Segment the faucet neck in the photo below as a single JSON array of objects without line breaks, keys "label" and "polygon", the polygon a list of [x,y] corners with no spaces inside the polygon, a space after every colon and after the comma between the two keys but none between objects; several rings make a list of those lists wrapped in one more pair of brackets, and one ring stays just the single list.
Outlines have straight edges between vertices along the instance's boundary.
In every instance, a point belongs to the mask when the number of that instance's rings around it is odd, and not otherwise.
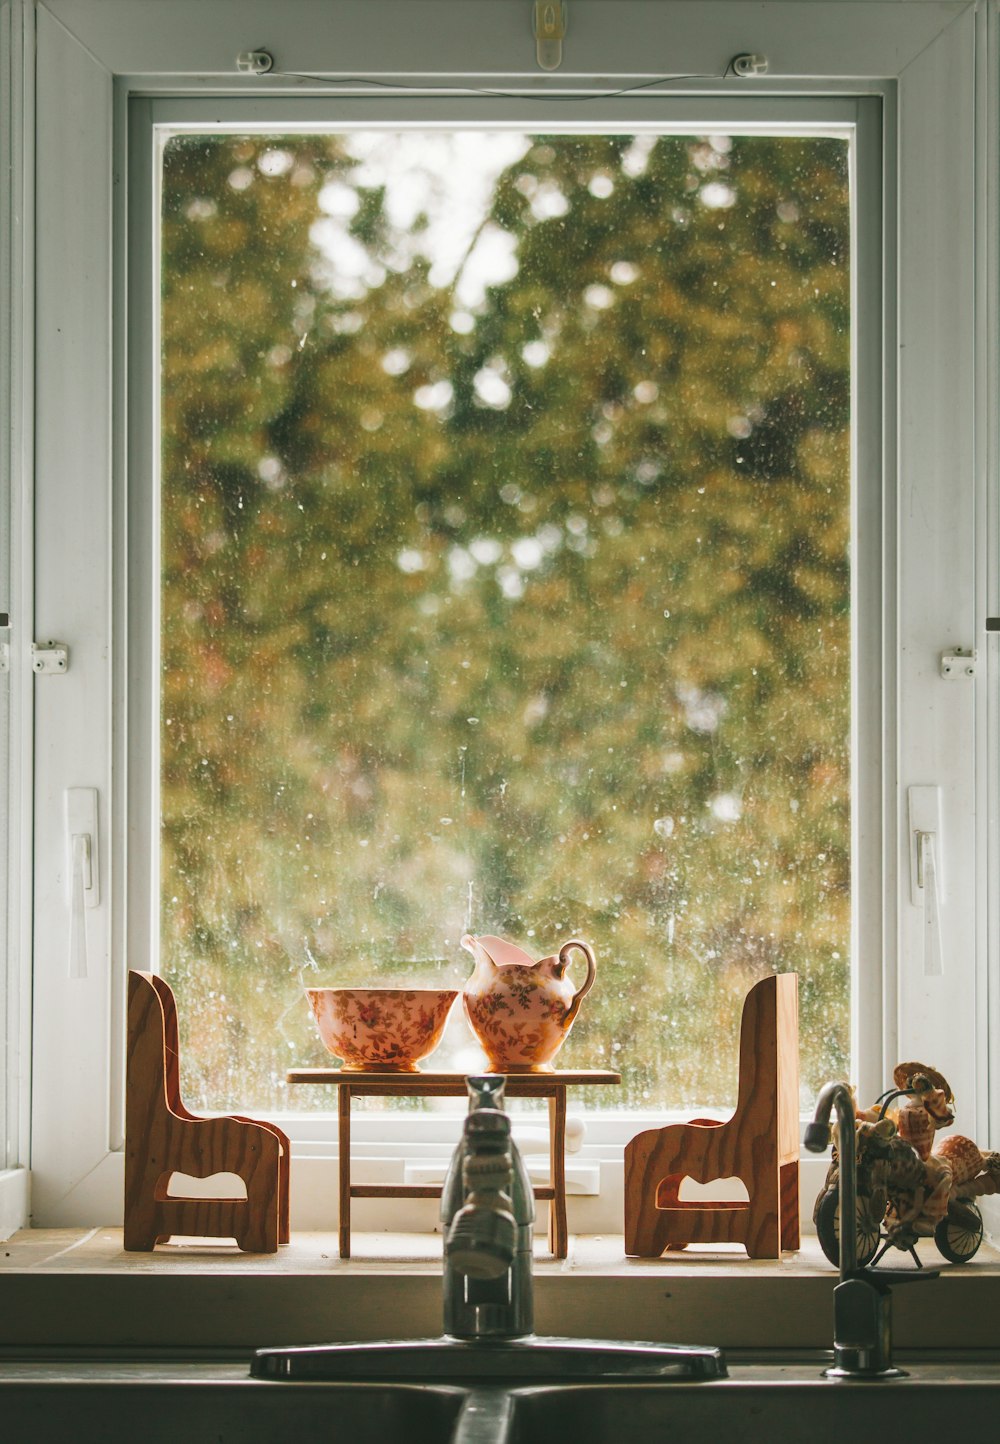
[{"label": "faucet neck", "polygon": [[818,1098],[813,1121],[806,1129],[805,1144],[812,1151],[822,1151],[829,1141],[829,1118],[832,1110],[836,1110],[838,1127],[839,1231],[840,1276],[842,1283],[855,1276],[858,1270],[857,1239],[857,1168],[856,1117],[853,1096],[850,1087],[845,1082],[832,1082],[824,1086]]},{"label": "faucet neck", "polygon": [[533,1331],[531,1255],[534,1198],[523,1162],[510,1134],[510,1121],[502,1106],[503,1077],[487,1076],[469,1079],[470,1107],[442,1194],[441,1216],[444,1227],[444,1330],[454,1338],[521,1338]]}]

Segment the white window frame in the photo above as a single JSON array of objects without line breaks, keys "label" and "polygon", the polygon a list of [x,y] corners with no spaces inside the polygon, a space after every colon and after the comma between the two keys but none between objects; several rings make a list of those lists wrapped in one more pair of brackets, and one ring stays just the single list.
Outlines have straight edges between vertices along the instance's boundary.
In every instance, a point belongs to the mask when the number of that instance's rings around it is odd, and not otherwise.
[{"label": "white window frame", "polygon": [[[168,134],[210,131],[291,133],[330,128],[328,98],[268,96],[141,97],[129,103],[129,339],[131,381],[127,497],[131,564],[129,571],[129,837],[151,841],[153,847],[134,846],[128,865],[129,955],[157,956],[160,885],[155,820],[159,816],[157,606],[153,578],[158,575],[158,375],[156,365],[159,292],[156,228],[159,202],[155,171],[158,129]],[[857,483],[854,510],[871,510],[880,489],[881,383],[881,328],[865,320],[878,310],[881,293],[881,95],[668,96],[640,92],[621,99],[551,106],[528,97],[519,104],[518,128],[577,133],[665,129],[673,134],[700,134],[726,126],[742,134],[838,136],[850,142],[851,190],[866,192],[858,206],[869,218],[860,266],[852,260],[852,310],[858,319],[852,370],[854,432],[865,444],[851,456]],[[458,1101],[420,1121],[418,1139],[413,1114],[359,1114],[352,1129],[352,1149],[367,1182],[425,1182],[404,1170],[446,1163],[463,1109]],[[597,1118],[590,1114],[581,1153],[568,1159],[568,1185],[587,1197],[588,1231],[613,1230],[621,1212],[622,1146],[639,1128],[673,1120],[671,1116],[617,1108],[610,1097]],[[337,99],[335,129],[509,125],[509,106],[477,97],[474,102],[397,96],[390,105],[383,98]],[[301,1189],[298,1212],[320,1217],[330,1188],[316,1160],[335,1157],[337,1123],[332,1113],[275,1115],[290,1134],[316,1185]],[[854,627],[855,672],[862,678],[855,699],[855,731],[865,734],[863,776],[853,779],[856,792],[879,795],[878,654]],[[855,615],[880,616],[879,532],[869,527],[855,545],[852,565]],[[853,870],[860,915],[879,916],[881,858],[868,842],[868,856],[855,859]],[[870,1034],[853,1040],[853,1054],[876,1054],[878,1039]],[[417,1223],[433,1216],[427,1208],[411,1213]],[[878,978],[866,980],[877,997]],[[853,948],[865,951],[859,936]]]},{"label": "white window frame", "polygon": [[[112,1061],[121,1055],[125,969],[148,956],[148,921],[129,907],[128,877],[149,855],[129,810],[122,699],[128,689],[125,553],[130,518],[122,485],[126,464],[124,183],[129,95],[309,94],[310,82],[237,76],[236,53],[266,43],[286,71],[435,89],[472,86],[524,93],[524,103],[496,102],[509,120],[532,114],[532,92],[602,92],[657,79],[649,55],[669,57],[664,74],[720,76],[730,56],[749,49],[769,56],[770,74],[750,82],[681,80],[668,93],[879,96],[884,126],[883,303],[883,486],[858,521],[881,551],[885,595],[880,625],[857,639],[863,673],[882,677],[881,698],[864,700],[881,778],[857,819],[855,845],[870,871],[858,929],[878,956],[866,964],[856,1013],[858,1080],[863,1097],[876,1094],[900,1051],[945,1065],[960,1099],[962,1129],[986,1141],[992,1088],[994,1141],[1000,1081],[987,1070],[988,1044],[1000,1040],[996,858],[997,637],[984,631],[985,616],[997,613],[995,341],[995,1],[877,0],[862,5],[821,0],[613,0],[574,0],[563,69],[543,77],[537,68],[523,0],[329,0],[322,8],[303,0],[171,0],[24,0],[14,8],[37,24],[34,508],[38,541],[33,589],[25,580],[20,617],[34,616],[35,638],[55,636],[71,645],[69,673],[35,681],[33,1064],[31,1163],[36,1224],[107,1223],[120,1215],[122,1109]],[[947,976],[922,976],[922,911],[909,903],[908,786],[941,785]],[[98,787],[103,903],[87,915],[88,976],[68,978],[64,791],[82,785]],[[981,673],[975,681],[944,682],[938,674],[939,654],[952,646],[977,647]],[[22,662],[32,637],[17,638]]]},{"label": "white window frame", "polygon": [[26,961],[30,955],[30,910],[21,903],[24,885],[21,863],[30,840],[31,766],[30,684],[23,673],[18,608],[30,582],[31,544],[30,490],[22,480],[31,474],[32,421],[31,407],[32,333],[32,233],[29,221],[33,200],[31,171],[24,163],[33,142],[33,33],[24,24],[20,8],[6,0],[0,8],[0,174],[11,179],[0,210],[0,518],[0,609],[14,619],[14,627],[0,629],[0,835],[0,1063],[5,1075],[0,1081],[0,1239],[8,1237],[22,1222],[28,1207],[27,1170],[30,1037]]}]

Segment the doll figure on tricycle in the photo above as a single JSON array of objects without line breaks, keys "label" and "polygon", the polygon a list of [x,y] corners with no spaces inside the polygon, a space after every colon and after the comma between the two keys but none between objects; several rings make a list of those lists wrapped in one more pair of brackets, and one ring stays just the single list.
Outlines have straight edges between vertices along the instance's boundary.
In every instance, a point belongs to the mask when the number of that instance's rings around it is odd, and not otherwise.
[{"label": "doll figure on tricycle", "polygon": [[[952,1263],[965,1263],[974,1256],[983,1238],[983,1220],[975,1198],[1000,1192],[1000,1152],[983,1152],[970,1139],[956,1134],[937,1140],[938,1132],[954,1123],[954,1097],[946,1079],[934,1069],[918,1063],[900,1063],[893,1072],[894,1087],[886,1091],[871,1108],[856,1113],[858,1265],[876,1264],[891,1246],[907,1251],[921,1268],[915,1245],[920,1238],[933,1237],[940,1252]],[[813,1214],[822,1251],[831,1262],[839,1266],[839,1168],[836,1150]]]}]

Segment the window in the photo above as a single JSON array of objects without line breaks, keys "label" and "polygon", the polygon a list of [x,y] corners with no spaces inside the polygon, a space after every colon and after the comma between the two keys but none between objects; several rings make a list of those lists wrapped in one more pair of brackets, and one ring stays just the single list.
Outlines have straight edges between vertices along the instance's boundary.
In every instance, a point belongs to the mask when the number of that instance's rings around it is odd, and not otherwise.
[{"label": "window", "polygon": [[[475,122],[534,135],[602,126],[622,134],[653,128],[681,95],[696,117],[686,134],[739,136],[808,110],[821,137],[846,125],[823,106],[873,111],[872,144],[856,149],[858,194],[882,194],[883,206],[858,215],[855,354],[856,406],[882,414],[873,429],[858,425],[855,455],[853,698],[855,880],[852,955],[859,960],[852,1043],[862,1093],[874,1096],[900,1051],[955,1059],[949,1075],[985,1138],[989,1029],[996,1031],[995,924],[987,864],[997,844],[985,799],[993,671],[968,684],[940,679],[938,653],[950,646],[979,646],[981,666],[994,667],[982,621],[999,610],[986,542],[987,501],[996,409],[986,390],[991,318],[984,298],[995,246],[983,202],[995,156],[984,91],[975,84],[989,57],[991,11],[920,4],[852,8],[850,26],[835,24],[824,3],[760,8],[753,48],[776,58],[767,80],[735,84],[715,59],[745,47],[746,6],[700,7],[696,18],[670,4],[582,7],[562,74],[539,81],[512,5],[446,4],[449,38],[413,23],[414,4],[331,7],[326,22],[292,0],[273,19],[280,70],[273,78],[238,77],[227,68],[249,42],[230,7],[132,2],[111,10],[97,0],[41,0],[38,15],[35,397],[34,516],[38,542],[31,587],[39,636],[66,637],[72,649],[68,675],[34,681],[34,980],[32,1156],[35,1218],[46,1223],[113,1218],[120,1190],[122,1001],[125,965],[148,960],[156,929],[152,749],[128,755],[124,735],[155,736],[147,641],[158,632],[149,575],[126,569],[128,545],[152,542],[157,518],[125,490],[137,455],[154,456],[153,438],[127,433],[125,416],[151,413],[152,365],[135,361],[129,327],[155,324],[135,263],[152,242],[153,194],[127,247],[124,192],[139,185],[127,113],[150,104],[164,126],[223,129],[226,93],[251,120],[235,128],[277,135],[294,108],[299,135],[397,125],[459,128],[473,97],[434,92],[471,86],[516,94],[476,98]],[[68,977],[64,791],[71,786],[97,786],[105,893],[86,919],[87,975]],[[945,979],[924,976],[921,909],[909,897],[907,787],[940,786]],[[628,120],[626,101],[584,99],[581,127],[573,91],[595,94],[647,82],[648,55],[669,55],[674,74],[707,78],[649,86],[647,121]],[[383,92],[366,80],[416,86],[421,94]],[[14,857],[17,906],[28,895]],[[399,583],[430,578],[397,568]],[[16,637],[22,659],[32,638]]]},{"label": "window", "polygon": [[[843,135],[386,129],[313,134],[171,131],[153,121],[160,199],[160,966],[178,991],[188,1085],[201,1106],[288,1109],[285,1067],[325,1061],[300,984],[460,986],[470,967],[457,945],[464,930],[510,934],[540,955],[575,934],[593,940],[600,979],[560,1060],[623,1070],[619,1107],[661,1109],[733,1103],[742,997],[769,970],[800,973],[803,1096],[849,1068],[851,573],[851,139]],[[436,1064],[475,1070],[483,1061],[458,1011]]]}]

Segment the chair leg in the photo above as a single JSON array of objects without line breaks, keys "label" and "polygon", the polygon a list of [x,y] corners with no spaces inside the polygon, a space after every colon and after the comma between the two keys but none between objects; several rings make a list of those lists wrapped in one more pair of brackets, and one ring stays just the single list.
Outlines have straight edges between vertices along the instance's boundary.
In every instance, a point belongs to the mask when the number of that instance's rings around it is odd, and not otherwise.
[{"label": "chair leg", "polygon": [[259,1153],[254,1166],[244,1177],[247,1193],[245,1209],[241,1210],[240,1227],[236,1235],[240,1249],[248,1252],[277,1253],[281,1229],[281,1196],[282,1162],[288,1152],[283,1149],[276,1130],[266,1127],[259,1127]]},{"label": "chair leg", "polygon": [[125,1251],[146,1252],[152,1251],[159,1240],[160,1223],[157,1214],[157,1191],[161,1176],[159,1169],[152,1171],[144,1167],[140,1161],[133,1161],[126,1155],[125,1194],[123,1224],[123,1247]]},{"label": "chair leg", "polygon": [[278,1196],[278,1244],[288,1244],[290,1240],[290,1150],[287,1140],[281,1150],[279,1161]]},{"label": "chair leg", "polygon": [[240,1115],[231,1115],[234,1121],[251,1124],[265,1129],[279,1140],[280,1148],[278,1164],[278,1240],[280,1244],[290,1243],[290,1143],[286,1134],[276,1124]]},{"label": "chair leg", "polygon": [[800,1246],[799,1175],[799,1161],[793,1161],[780,1166],[781,1246],[782,1250],[793,1251],[798,1250]]},{"label": "chair leg", "polygon": [[263,1220],[257,1215],[248,1217],[247,1226],[239,1231],[235,1236],[239,1249],[248,1253],[269,1254],[277,1253],[279,1248],[277,1214],[276,1210],[274,1218]]}]

